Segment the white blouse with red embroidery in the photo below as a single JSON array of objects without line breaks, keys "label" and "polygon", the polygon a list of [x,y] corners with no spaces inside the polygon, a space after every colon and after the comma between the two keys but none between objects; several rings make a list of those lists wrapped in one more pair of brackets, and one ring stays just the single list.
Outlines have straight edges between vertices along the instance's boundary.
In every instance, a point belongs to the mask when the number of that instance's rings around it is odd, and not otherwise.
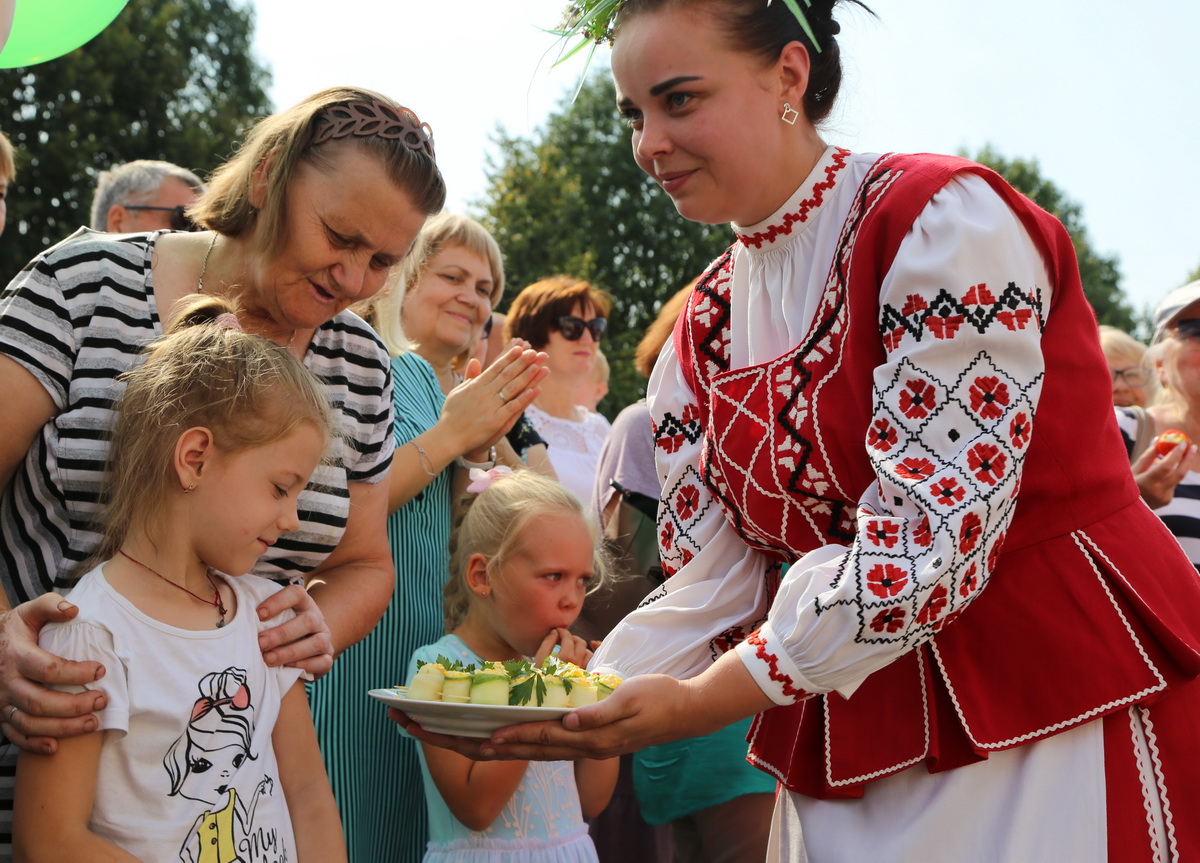
[{"label": "white blouse with red embroidery", "polygon": [[[789,568],[773,601],[769,596],[769,558],[747,546],[732,528],[698,472],[703,438],[696,434],[695,401],[669,341],[649,384],[649,402],[656,429],[678,426],[674,452],[659,447],[655,455],[665,503],[660,510],[660,552],[670,577],[650,602],[630,614],[603,643],[592,663],[627,676],[655,672],[690,678],[704,670],[739,635],[758,634],[735,649],[761,688],[779,705],[830,690],[849,696],[863,679],[932,635],[921,614],[946,617],[968,604],[986,581],[988,566],[983,542],[969,548],[960,530],[937,518],[928,544],[912,544],[903,579],[891,579],[871,550],[888,541],[879,531],[880,519],[908,534],[938,505],[936,483],[921,482],[913,467],[930,461],[959,467],[991,491],[985,496],[966,482],[952,490],[960,504],[967,498],[958,526],[975,517],[991,532],[1005,529],[1013,511],[1012,498],[1019,487],[1022,457],[1015,453],[1003,470],[981,478],[977,455],[953,434],[942,434],[963,410],[979,410],[982,398],[999,426],[1023,411],[1031,422],[1043,370],[1039,326],[996,327],[963,339],[894,337],[887,340],[887,361],[874,371],[873,400],[875,415],[922,429],[920,445],[902,444],[871,456],[878,479],[859,500],[856,537],[850,545],[829,545],[809,551]],[[770,362],[798,345],[812,324],[846,216],[862,179],[879,157],[828,149],[803,185],[765,223],[734,228],[732,310],[728,333],[732,370]],[[982,285],[1016,285],[1050,308],[1050,279],[1039,251],[1015,215],[981,177],[961,175],[938,192],[915,221],[882,285],[879,308],[904,308],[916,297],[931,301],[942,291],[961,298]],[[978,375],[965,373],[983,360],[1023,394],[1010,401],[980,391]],[[946,396],[935,412],[921,404],[920,380],[933,381]],[[881,597],[903,599],[914,614],[878,612]],[[895,564],[896,548],[888,548],[887,560]]]}]

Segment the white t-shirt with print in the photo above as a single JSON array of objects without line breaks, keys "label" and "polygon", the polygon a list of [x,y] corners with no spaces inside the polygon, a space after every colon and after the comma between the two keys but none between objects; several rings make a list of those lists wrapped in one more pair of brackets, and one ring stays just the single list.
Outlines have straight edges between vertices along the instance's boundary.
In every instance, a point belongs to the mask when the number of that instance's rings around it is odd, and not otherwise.
[{"label": "white t-shirt with print", "polygon": [[297,860],[294,839],[271,738],[282,698],[301,673],[297,668],[268,668],[258,647],[258,633],[283,619],[260,622],[254,608],[280,587],[255,575],[227,579],[238,601],[235,617],[224,627],[201,631],[177,629],[145,615],[108,585],[101,565],[84,576],[69,596],[80,610],[75,621],[43,627],[40,646],[62,657],[103,662],[107,674],[85,688],[105,692],[108,705],[99,715],[102,743],[90,829],[145,861],[209,861],[242,860],[251,863],[280,863]]}]

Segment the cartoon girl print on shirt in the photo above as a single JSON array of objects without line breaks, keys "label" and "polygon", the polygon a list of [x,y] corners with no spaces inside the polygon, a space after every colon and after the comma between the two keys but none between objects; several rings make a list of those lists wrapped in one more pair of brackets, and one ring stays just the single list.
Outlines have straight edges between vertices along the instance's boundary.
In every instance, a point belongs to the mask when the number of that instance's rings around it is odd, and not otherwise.
[{"label": "cartoon girl print on shirt", "polygon": [[171,781],[170,796],[179,796],[206,804],[207,808],[195,821],[180,849],[180,859],[189,863],[252,863],[275,858],[270,855],[279,849],[274,827],[254,834],[254,818],[258,800],[273,793],[273,781],[264,775],[258,783],[248,804],[239,796],[235,787],[238,771],[257,757],[251,750],[255,718],[246,671],[231,667],[224,671],[206,674],[198,684],[200,696],[194,703],[185,732],[172,745],[163,761]]}]

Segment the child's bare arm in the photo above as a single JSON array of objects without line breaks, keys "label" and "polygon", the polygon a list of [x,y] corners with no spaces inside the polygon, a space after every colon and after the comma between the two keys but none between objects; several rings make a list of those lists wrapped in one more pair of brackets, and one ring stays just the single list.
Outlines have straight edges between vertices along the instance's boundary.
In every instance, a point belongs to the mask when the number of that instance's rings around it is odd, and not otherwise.
[{"label": "child's bare arm", "polygon": [[619,757],[600,760],[582,759],[575,762],[575,776],[578,789],[583,817],[593,818],[601,814],[610,802],[618,779]]},{"label": "child's bare arm", "polygon": [[319,750],[310,711],[302,684],[298,680],[283,698],[278,719],[272,734],[272,740],[279,768],[280,784],[289,808],[299,860],[338,863],[347,859],[345,841],[339,814]]},{"label": "child's bare arm", "polygon": [[38,863],[42,861],[85,860],[96,863],[137,863],[137,858],[105,839],[89,831],[103,732],[97,731],[82,736],[59,739],[57,753],[52,755],[22,751],[18,761],[13,818],[13,851],[15,863]]},{"label": "child's bare arm", "polygon": [[509,761],[479,762],[450,751],[421,743],[430,773],[439,792],[455,817],[471,830],[483,831],[493,823],[515,792],[525,772],[528,761]]}]

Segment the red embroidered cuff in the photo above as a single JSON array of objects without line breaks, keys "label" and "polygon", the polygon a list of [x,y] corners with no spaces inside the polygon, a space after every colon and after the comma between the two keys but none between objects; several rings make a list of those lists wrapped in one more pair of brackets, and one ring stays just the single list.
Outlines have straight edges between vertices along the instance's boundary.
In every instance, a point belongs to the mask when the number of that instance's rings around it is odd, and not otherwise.
[{"label": "red embroidered cuff", "polygon": [[813,697],[820,690],[803,676],[784,651],[767,623],[749,636],[735,648],[740,658],[764,693],[778,704],[787,704]]}]

